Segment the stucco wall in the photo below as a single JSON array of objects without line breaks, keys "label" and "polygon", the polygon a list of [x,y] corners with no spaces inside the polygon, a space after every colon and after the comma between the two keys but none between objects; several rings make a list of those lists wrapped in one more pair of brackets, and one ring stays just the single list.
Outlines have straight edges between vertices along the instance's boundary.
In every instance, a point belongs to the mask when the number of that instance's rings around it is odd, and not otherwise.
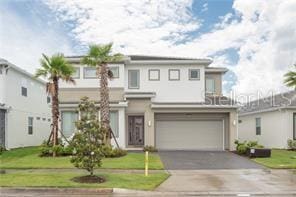
[{"label": "stucco wall", "polygon": [[[266,147],[273,148],[287,148],[287,139],[291,139],[293,136],[293,111],[295,114],[296,110],[276,110],[278,111],[267,112],[248,115],[244,116],[240,115],[238,119],[242,121],[239,125],[239,140],[257,140],[258,142]],[[256,126],[255,128],[256,123],[255,118],[261,118],[261,135],[256,135]]]}]

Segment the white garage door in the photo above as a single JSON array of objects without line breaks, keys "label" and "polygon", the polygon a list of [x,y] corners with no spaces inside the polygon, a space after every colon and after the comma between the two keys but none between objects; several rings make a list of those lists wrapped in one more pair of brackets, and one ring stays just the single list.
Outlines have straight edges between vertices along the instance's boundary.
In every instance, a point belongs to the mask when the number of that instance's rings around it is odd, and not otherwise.
[{"label": "white garage door", "polygon": [[169,150],[223,150],[223,120],[189,120],[191,121],[180,120],[170,121],[166,120],[160,121],[160,120],[156,122],[156,145],[158,149]]}]

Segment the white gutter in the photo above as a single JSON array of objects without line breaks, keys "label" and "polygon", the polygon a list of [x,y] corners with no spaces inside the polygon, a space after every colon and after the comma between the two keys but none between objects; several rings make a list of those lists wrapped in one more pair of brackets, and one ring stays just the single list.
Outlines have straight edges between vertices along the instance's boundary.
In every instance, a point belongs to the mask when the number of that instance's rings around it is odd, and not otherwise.
[{"label": "white gutter", "polygon": [[[78,107],[79,103],[79,102],[75,103],[71,103],[69,104],[65,103],[61,103],[59,106],[62,108],[71,108]],[[112,103],[108,106],[111,107],[126,107],[128,106],[128,102],[120,102],[118,103]],[[96,106],[98,106],[101,104],[96,104]]]},{"label": "white gutter", "polygon": [[178,64],[179,65],[189,65],[187,64],[196,65],[205,65],[207,66],[213,62],[210,60],[206,60],[206,59],[204,60],[146,60],[148,61],[136,60],[131,61],[127,64],[134,65],[169,65],[167,64],[172,65],[172,64],[174,65]]},{"label": "white gutter", "polygon": [[246,116],[255,114],[260,113],[269,112],[285,109],[296,109],[296,106],[283,106],[281,107],[272,108],[268,109],[262,110],[250,112],[243,113],[239,113],[239,116]]},{"label": "white gutter", "polygon": [[160,109],[169,108],[190,108],[188,109],[196,108],[200,109],[201,108],[218,108],[229,109],[238,108],[238,106],[234,105],[231,106],[227,105],[199,105],[189,104],[191,105],[177,104],[173,105],[167,104],[160,104],[162,105],[156,104],[151,104],[151,108],[156,108]]}]

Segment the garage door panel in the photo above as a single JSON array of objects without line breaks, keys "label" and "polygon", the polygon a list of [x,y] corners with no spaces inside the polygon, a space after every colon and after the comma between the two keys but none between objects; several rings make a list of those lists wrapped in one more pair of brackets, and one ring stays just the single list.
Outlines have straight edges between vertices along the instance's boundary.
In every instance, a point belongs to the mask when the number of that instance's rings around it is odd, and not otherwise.
[{"label": "garage door panel", "polygon": [[184,150],[223,150],[223,122],[219,120],[200,121],[194,120],[196,121],[156,121],[156,145],[158,149]]}]

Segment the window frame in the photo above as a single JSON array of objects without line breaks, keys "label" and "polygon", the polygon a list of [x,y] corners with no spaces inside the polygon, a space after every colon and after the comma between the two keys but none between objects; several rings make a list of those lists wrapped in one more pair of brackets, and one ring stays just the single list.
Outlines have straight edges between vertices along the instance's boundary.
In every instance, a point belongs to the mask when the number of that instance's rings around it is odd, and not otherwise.
[{"label": "window frame", "polygon": [[116,78],[114,79],[119,78],[120,78],[120,71],[119,66],[109,66],[109,70],[114,74],[111,69],[117,69],[118,71],[118,76],[116,77],[113,76],[112,78]]},{"label": "window frame", "polygon": [[33,127],[34,123],[32,122],[34,122],[34,118],[32,117],[28,117],[28,135],[33,135]]},{"label": "window frame", "polygon": [[[261,125],[261,117],[256,117],[255,120],[255,126],[256,136],[259,135],[261,135],[262,128]],[[256,124],[259,123],[259,126]],[[258,121],[260,122],[257,122]]]},{"label": "window frame", "polygon": [[[189,80],[198,81],[200,80],[200,69],[189,69],[188,72],[188,76]],[[197,71],[198,73],[198,74],[197,78],[192,78],[191,75],[192,70],[193,71]]]},{"label": "window frame", "polygon": [[[215,94],[216,90],[216,88],[215,79],[213,78],[206,78],[205,81],[205,90],[206,94]],[[212,80],[213,82],[213,91],[212,92],[208,92],[207,87],[207,80]]]},{"label": "window frame", "polygon": [[[169,81],[180,81],[180,69],[169,69],[168,72],[168,77]],[[178,73],[178,78],[176,79],[172,79],[171,76],[171,72],[173,71],[177,71]]]},{"label": "window frame", "polygon": [[[129,69],[128,72],[128,89],[140,89],[140,70],[138,69]],[[138,73],[137,78],[137,84],[138,82],[137,87],[132,87],[131,84],[131,72],[132,72],[135,71]]]},{"label": "window frame", "polygon": [[[160,81],[160,69],[149,69],[148,72],[148,80],[151,81]],[[157,79],[151,79],[151,73],[152,71],[156,71],[158,76]]]},{"label": "window frame", "polygon": [[97,73],[95,77],[87,77],[86,74],[86,70],[91,69],[95,69],[96,71],[96,67],[84,67],[83,70],[83,78],[86,79],[98,79]]},{"label": "window frame", "polygon": [[27,91],[28,88],[23,86],[21,86],[21,95],[25,97],[27,97],[28,93],[28,89]]},{"label": "window frame", "polygon": [[78,76],[76,76],[76,77],[72,75],[72,78],[75,79],[80,79],[80,67],[74,67],[75,70],[78,70]]}]

